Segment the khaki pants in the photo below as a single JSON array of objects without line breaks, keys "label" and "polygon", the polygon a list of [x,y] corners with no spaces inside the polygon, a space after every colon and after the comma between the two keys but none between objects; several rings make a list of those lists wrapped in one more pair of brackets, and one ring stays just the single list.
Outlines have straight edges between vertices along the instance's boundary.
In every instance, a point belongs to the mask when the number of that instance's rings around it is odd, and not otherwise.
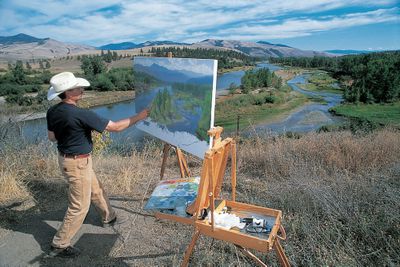
[{"label": "khaki pants", "polygon": [[88,158],[82,158],[76,159],[59,156],[59,165],[63,174],[69,183],[69,189],[68,193],[69,203],[63,222],[53,239],[52,246],[58,248],[64,248],[70,246],[71,240],[81,227],[89,209],[91,201],[93,203],[100,214],[102,218],[103,222],[108,222],[115,218],[115,212],[111,207],[107,196],[102,185],[98,180],[92,168],[92,159],[90,155]]}]

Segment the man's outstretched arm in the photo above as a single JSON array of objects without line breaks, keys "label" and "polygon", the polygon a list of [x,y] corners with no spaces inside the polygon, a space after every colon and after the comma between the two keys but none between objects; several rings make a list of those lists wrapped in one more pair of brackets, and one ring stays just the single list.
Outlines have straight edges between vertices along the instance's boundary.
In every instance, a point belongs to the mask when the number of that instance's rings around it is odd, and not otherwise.
[{"label": "man's outstretched arm", "polygon": [[144,109],[139,113],[135,115],[125,119],[120,120],[115,122],[111,121],[109,121],[108,125],[107,125],[105,130],[109,131],[110,132],[119,132],[124,130],[128,128],[134,124],[148,117],[149,113],[149,109]]}]

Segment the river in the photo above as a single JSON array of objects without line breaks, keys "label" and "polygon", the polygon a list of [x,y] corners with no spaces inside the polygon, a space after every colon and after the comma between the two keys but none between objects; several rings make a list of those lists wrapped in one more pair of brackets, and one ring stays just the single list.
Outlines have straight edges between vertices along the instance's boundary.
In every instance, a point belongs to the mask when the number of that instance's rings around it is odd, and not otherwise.
[{"label": "river", "polygon": [[287,82],[292,89],[305,95],[323,99],[325,103],[315,103],[303,106],[287,116],[278,122],[265,124],[260,124],[254,127],[257,133],[265,131],[278,133],[287,132],[308,132],[316,130],[325,125],[337,124],[343,122],[344,118],[332,115],[329,111],[330,108],[339,104],[343,100],[341,94],[328,93],[322,92],[315,92],[304,90],[298,87],[297,84],[306,84],[309,75],[304,74],[302,75],[298,75]]},{"label": "river", "polygon": [[[287,82],[292,88],[292,89],[307,95],[322,97],[328,104],[316,104],[306,105],[288,116],[279,122],[267,124],[261,124],[255,127],[257,131],[272,131],[276,132],[291,131],[307,132],[317,129],[322,125],[335,123],[339,121],[339,118],[332,116],[328,111],[329,108],[338,104],[342,100],[340,95],[325,93],[321,93],[306,91],[299,88],[296,84],[306,82],[307,75],[300,75]],[[103,106],[90,109],[104,117],[115,121],[135,114],[135,105],[134,100]],[[37,142],[47,137],[46,119],[42,118],[28,121],[21,123],[21,130],[23,135],[30,141]],[[118,143],[141,143],[148,135],[139,130],[134,127],[132,127],[120,133],[111,133],[112,141]],[[241,79],[245,72],[243,71],[233,71],[218,76],[217,83],[217,94],[224,94],[231,83],[239,86]],[[256,68],[268,68],[272,71],[282,69],[278,66],[267,63],[259,63]]]},{"label": "river", "polygon": [[[235,84],[237,86],[241,85],[241,79],[242,77],[245,73],[245,71],[235,71],[231,72],[225,73],[217,77],[217,92],[220,91],[220,92],[224,90],[228,89],[231,83]],[[281,67],[267,63],[259,63],[256,68],[267,68],[271,71],[282,69]]]}]

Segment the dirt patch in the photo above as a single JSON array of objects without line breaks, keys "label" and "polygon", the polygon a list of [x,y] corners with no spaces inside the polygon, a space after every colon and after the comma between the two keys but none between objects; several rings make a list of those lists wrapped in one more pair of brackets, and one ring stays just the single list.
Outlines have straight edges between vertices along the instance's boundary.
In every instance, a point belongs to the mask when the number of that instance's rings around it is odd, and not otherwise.
[{"label": "dirt patch", "polygon": [[187,244],[190,240],[191,232],[189,227],[179,225],[169,222],[157,221],[152,214],[142,211],[142,198],[127,198],[111,197],[111,203],[118,215],[117,223],[113,227],[103,228],[96,211],[91,209],[82,227],[73,241],[78,248],[82,250],[82,255],[74,259],[49,258],[47,255],[49,251],[51,241],[62,220],[66,207],[64,202],[62,208],[45,212],[31,211],[18,212],[14,211],[3,211],[1,216],[7,216],[7,222],[0,230],[0,266],[109,266],[168,266],[178,265]]},{"label": "dirt patch", "polygon": [[281,78],[282,78],[283,81],[287,81],[290,80],[295,77],[296,73],[288,70],[278,70],[274,72],[275,74]]}]

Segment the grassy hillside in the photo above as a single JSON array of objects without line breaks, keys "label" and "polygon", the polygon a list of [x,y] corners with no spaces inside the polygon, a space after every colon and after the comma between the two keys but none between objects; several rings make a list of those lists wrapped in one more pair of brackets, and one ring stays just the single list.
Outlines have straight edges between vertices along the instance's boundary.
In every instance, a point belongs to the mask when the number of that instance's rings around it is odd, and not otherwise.
[{"label": "grassy hillside", "polygon": [[384,125],[391,125],[395,127],[400,127],[400,102],[394,102],[396,103],[384,104],[345,104],[334,107],[331,110],[337,115],[339,115],[368,121],[372,123]]},{"label": "grassy hillside", "polygon": [[[296,138],[269,136],[256,136],[238,143],[238,174],[237,201],[283,210],[283,223],[289,238],[282,243],[293,266],[394,266],[400,263],[399,243],[400,237],[400,215],[398,211],[400,200],[400,131],[384,129],[363,136],[353,135],[349,132],[321,133],[312,133]],[[67,187],[58,169],[55,147],[47,142],[31,145],[26,145],[22,139],[8,137],[2,132],[0,143],[0,209],[1,215],[0,226],[4,227],[19,220],[20,212],[9,208],[13,203],[35,198],[33,213],[37,214],[60,207],[59,203],[65,200]],[[141,151],[125,146],[123,152],[116,147],[94,158],[95,168],[111,196],[139,199],[147,198],[157,182],[161,160],[161,144],[150,144]],[[202,237],[196,247],[191,263],[196,266],[213,266],[217,261],[219,266],[252,266],[253,262],[248,261],[241,256],[232,245]],[[182,239],[180,244],[186,244],[192,232],[178,224],[159,222],[164,224],[161,234]],[[165,177],[179,177],[177,164],[170,158]],[[189,165],[193,174],[199,174],[200,161],[189,157]],[[277,264],[273,256],[267,258],[261,256],[269,265]],[[186,234],[177,236],[173,234],[178,228]],[[230,190],[228,177],[224,186],[224,191]],[[167,264],[164,257],[160,255],[160,264]],[[2,131],[10,128],[1,126]]]}]

